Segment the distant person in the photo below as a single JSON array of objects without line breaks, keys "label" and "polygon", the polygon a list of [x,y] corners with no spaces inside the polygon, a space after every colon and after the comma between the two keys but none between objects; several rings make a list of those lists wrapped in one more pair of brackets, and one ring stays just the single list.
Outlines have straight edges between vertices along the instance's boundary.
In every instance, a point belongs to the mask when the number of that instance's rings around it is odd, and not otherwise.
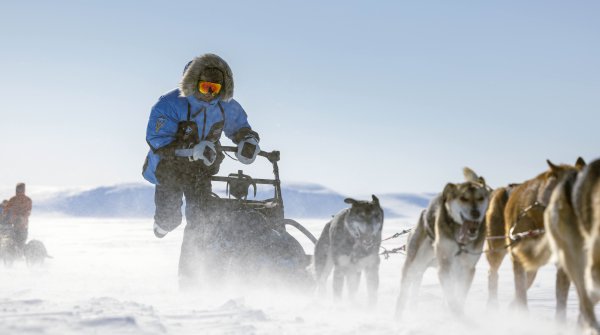
[{"label": "distant person", "polygon": [[212,193],[210,178],[217,173],[224,156],[220,149],[220,140],[222,132],[238,146],[237,159],[246,164],[252,163],[260,151],[258,134],[253,130],[247,120],[247,114],[239,103],[233,99],[234,82],[232,72],[228,64],[219,56],[212,54],[206,54],[194,59],[186,65],[179,87],[164,94],[152,108],[147,127],[146,140],[150,147],[143,170],[143,177],[155,185],[155,197],[154,234],[160,239],[182,223],[182,196],[186,201],[185,213],[187,224],[185,228],[179,263],[179,274],[181,279],[193,279],[197,271],[194,261],[202,247],[199,243],[205,222],[202,218],[202,199]]},{"label": "distant person", "polygon": [[15,236],[15,240],[18,246],[22,248],[27,240],[28,232],[28,221],[32,208],[32,200],[25,195],[25,183],[18,183],[16,186],[16,195],[11,198],[4,209],[7,213],[8,217],[8,222],[13,225]]}]

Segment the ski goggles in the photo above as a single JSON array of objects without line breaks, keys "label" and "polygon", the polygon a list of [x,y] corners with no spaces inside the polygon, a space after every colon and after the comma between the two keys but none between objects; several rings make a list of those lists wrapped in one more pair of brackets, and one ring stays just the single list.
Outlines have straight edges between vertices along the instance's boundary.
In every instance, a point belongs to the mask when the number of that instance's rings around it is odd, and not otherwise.
[{"label": "ski goggles", "polygon": [[205,81],[199,81],[198,84],[198,89],[200,93],[205,94],[209,94],[213,96],[217,95],[220,91],[222,86],[221,84]]}]

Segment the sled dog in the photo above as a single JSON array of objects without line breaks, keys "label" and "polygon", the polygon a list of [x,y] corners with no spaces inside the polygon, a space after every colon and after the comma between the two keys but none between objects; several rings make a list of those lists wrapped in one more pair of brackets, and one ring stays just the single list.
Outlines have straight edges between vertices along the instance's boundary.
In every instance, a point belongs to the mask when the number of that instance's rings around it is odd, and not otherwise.
[{"label": "sled dog", "polygon": [[[544,212],[549,202],[551,194],[557,184],[567,176],[580,170],[586,165],[582,158],[578,158],[574,166],[568,165],[556,165],[547,159],[549,169],[532,179],[526,181],[515,187],[508,199],[504,213],[505,225],[505,231],[509,237],[509,245],[508,249],[513,263],[513,269],[515,289],[515,304],[520,307],[527,308],[527,290],[532,284],[539,268],[550,261],[551,252],[546,234],[544,232]],[[566,303],[568,291],[564,289],[565,284],[568,285],[568,278],[560,267],[557,271],[556,286],[556,296],[557,300],[556,315],[558,319],[564,319],[566,311]]]},{"label": "sled dog", "polygon": [[[600,334],[600,328],[594,313],[594,306],[600,299],[600,160],[596,160],[587,166],[579,173],[571,172],[558,184],[553,192],[544,215],[545,226],[549,243],[560,267],[574,284],[579,297],[580,323],[584,330],[585,334]],[[570,285],[569,280],[561,287],[565,300]]]},{"label": "sled dog", "polygon": [[380,261],[379,254],[384,214],[377,197],[372,194],[372,201],[358,201],[350,198],[344,199],[345,203],[351,204],[351,208],[346,208],[333,217],[325,226],[315,246],[314,259],[314,268],[319,291],[324,292],[327,279],[333,268],[333,292],[336,299],[340,299],[345,279],[347,284],[349,298],[353,299],[358,288],[362,271],[365,271],[369,304],[374,305],[377,300],[377,293],[379,282],[379,267]]},{"label": "sled dog", "polygon": [[498,286],[498,271],[507,252],[507,246],[511,241],[506,237],[509,233],[505,230],[504,213],[509,196],[518,184],[510,184],[507,186],[498,188],[493,191],[490,197],[490,202],[485,215],[486,241],[484,249],[488,251],[485,254],[490,267],[488,274],[488,305],[493,306],[497,306]]},{"label": "sled dog", "polygon": [[23,253],[25,257],[26,262],[28,266],[41,265],[43,264],[46,258],[52,258],[48,254],[44,244],[38,240],[31,240],[25,245],[23,249]]},{"label": "sled dog", "polygon": [[484,242],[485,234],[483,227],[484,214],[488,205],[491,190],[485,183],[484,178],[477,176],[470,168],[464,168],[463,172],[466,181],[458,184],[448,183],[441,194],[437,195],[430,203],[427,209],[422,212],[416,227],[409,235],[406,248],[406,258],[402,271],[400,293],[397,300],[396,311],[396,317],[400,318],[407,301],[409,289],[413,288],[413,299],[415,298],[424,272],[430,266],[438,266],[438,275],[444,294],[445,299],[452,310],[462,314],[463,304],[473,279],[476,264],[480,257]]}]

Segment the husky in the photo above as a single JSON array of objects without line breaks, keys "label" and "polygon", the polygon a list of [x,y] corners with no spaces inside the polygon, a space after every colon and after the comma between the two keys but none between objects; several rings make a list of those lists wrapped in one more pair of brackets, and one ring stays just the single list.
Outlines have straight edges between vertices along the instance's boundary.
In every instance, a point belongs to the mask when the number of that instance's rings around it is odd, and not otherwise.
[{"label": "husky", "polygon": [[[544,214],[552,193],[556,186],[566,177],[581,170],[587,164],[580,156],[574,165],[561,164],[556,165],[547,159],[548,169],[537,176],[522,183],[514,188],[508,200],[504,211],[505,231],[509,237],[508,249],[513,265],[515,296],[514,305],[519,308],[527,309],[527,290],[533,283],[539,268],[549,262],[552,255],[548,239],[545,233],[544,224]],[[568,283],[568,277],[562,269],[558,267],[556,281],[556,319],[564,320],[566,313],[566,306],[568,290],[564,290],[564,285]]]},{"label": "husky", "polygon": [[556,187],[552,193],[548,206],[544,213],[544,222],[550,247],[561,269],[566,273],[568,279],[559,287],[557,282],[557,292],[560,288],[565,300],[567,296],[571,280],[574,284],[579,298],[579,306],[580,312],[579,321],[586,334],[600,334],[600,328],[594,313],[594,306],[600,299],[600,160],[595,160],[578,173],[571,171]]},{"label": "husky", "polygon": [[498,187],[491,193],[489,205],[485,215],[486,240],[484,249],[488,251],[485,254],[490,267],[488,274],[488,306],[496,307],[498,302],[498,271],[507,253],[507,246],[511,243],[507,237],[508,233],[505,229],[504,211],[510,195],[514,189],[518,184],[510,184],[504,187]]},{"label": "husky", "polygon": [[458,184],[448,183],[440,194],[431,201],[427,209],[422,212],[416,227],[409,235],[406,248],[406,258],[402,271],[400,293],[397,300],[396,311],[396,318],[400,318],[407,301],[409,289],[413,289],[413,298],[416,298],[423,274],[429,266],[438,266],[438,275],[443,291],[445,299],[452,311],[462,314],[463,304],[473,279],[476,264],[480,258],[485,237],[483,226],[484,214],[488,206],[491,189],[486,184],[484,179],[467,167],[462,170],[466,181]]},{"label": "husky", "polygon": [[377,292],[379,284],[379,266],[380,262],[379,251],[384,217],[384,213],[376,196],[372,194],[372,202],[360,201],[348,198],[343,201],[352,206],[337,213],[325,226],[316,244],[314,254],[314,270],[319,291],[324,292],[328,276],[333,268],[333,290],[336,301],[341,298],[344,280],[347,282],[349,299],[354,299],[360,281],[361,271],[365,271],[369,303],[372,307],[377,301]]},{"label": "husky", "polygon": [[26,262],[28,266],[42,265],[46,258],[52,258],[48,254],[46,249],[44,245],[41,241],[37,240],[31,240],[23,247],[23,253],[25,257]]}]

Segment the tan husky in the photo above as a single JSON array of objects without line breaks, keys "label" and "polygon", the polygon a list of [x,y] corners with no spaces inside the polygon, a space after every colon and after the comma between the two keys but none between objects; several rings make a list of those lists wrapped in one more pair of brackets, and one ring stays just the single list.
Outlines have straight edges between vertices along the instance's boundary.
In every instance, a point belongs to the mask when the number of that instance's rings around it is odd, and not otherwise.
[{"label": "tan husky", "polygon": [[415,228],[408,237],[406,258],[402,271],[400,293],[397,300],[396,317],[400,317],[407,301],[409,289],[414,291],[413,296],[417,292],[423,275],[426,269],[431,266],[437,266],[439,279],[447,302],[453,312],[462,313],[463,305],[475,272],[475,266],[481,255],[485,236],[482,223],[489,199],[490,189],[486,186],[483,178],[477,176],[472,170],[465,168],[463,172],[467,181],[458,184],[448,183],[442,192],[431,201],[427,209],[423,211]]},{"label": "tan husky", "polygon": [[510,242],[506,237],[508,233],[505,229],[505,224],[504,213],[508,199],[512,191],[517,184],[511,184],[505,187],[500,187],[494,190],[490,198],[490,203],[486,212],[485,222],[486,228],[486,257],[490,267],[488,275],[488,305],[496,305],[498,293],[498,270],[501,265],[503,260],[507,253],[507,247]]},{"label": "tan husky", "polygon": [[[566,273],[575,286],[579,297],[580,316],[579,321],[587,334],[600,334],[600,328],[594,313],[594,306],[600,299],[600,160],[596,160],[582,170],[579,174],[571,173],[556,188],[552,194],[549,205],[545,213],[545,224],[550,245],[557,258],[559,265]],[[563,289],[568,290],[569,285],[568,281]]]},{"label": "tan husky", "polygon": [[[558,183],[568,174],[582,169],[585,163],[580,157],[574,166],[566,165],[555,165],[548,160],[549,169],[535,177],[515,187],[508,199],[504,213],[505,221],[505,230],[510,237],[510,244],[509,251],[513,264],[515,288],[515,301],[518,306],[527,307],[527,290],[534,281],[538,268],[550,261],[551,251],[544,230],[543,214],[552,192]],[[563,270],[557,269],[557,318],[564,318],[566,310],[566,300],[568,291],[564,291],[563,287],[565,282],[568,284],[568,280]]]}]

